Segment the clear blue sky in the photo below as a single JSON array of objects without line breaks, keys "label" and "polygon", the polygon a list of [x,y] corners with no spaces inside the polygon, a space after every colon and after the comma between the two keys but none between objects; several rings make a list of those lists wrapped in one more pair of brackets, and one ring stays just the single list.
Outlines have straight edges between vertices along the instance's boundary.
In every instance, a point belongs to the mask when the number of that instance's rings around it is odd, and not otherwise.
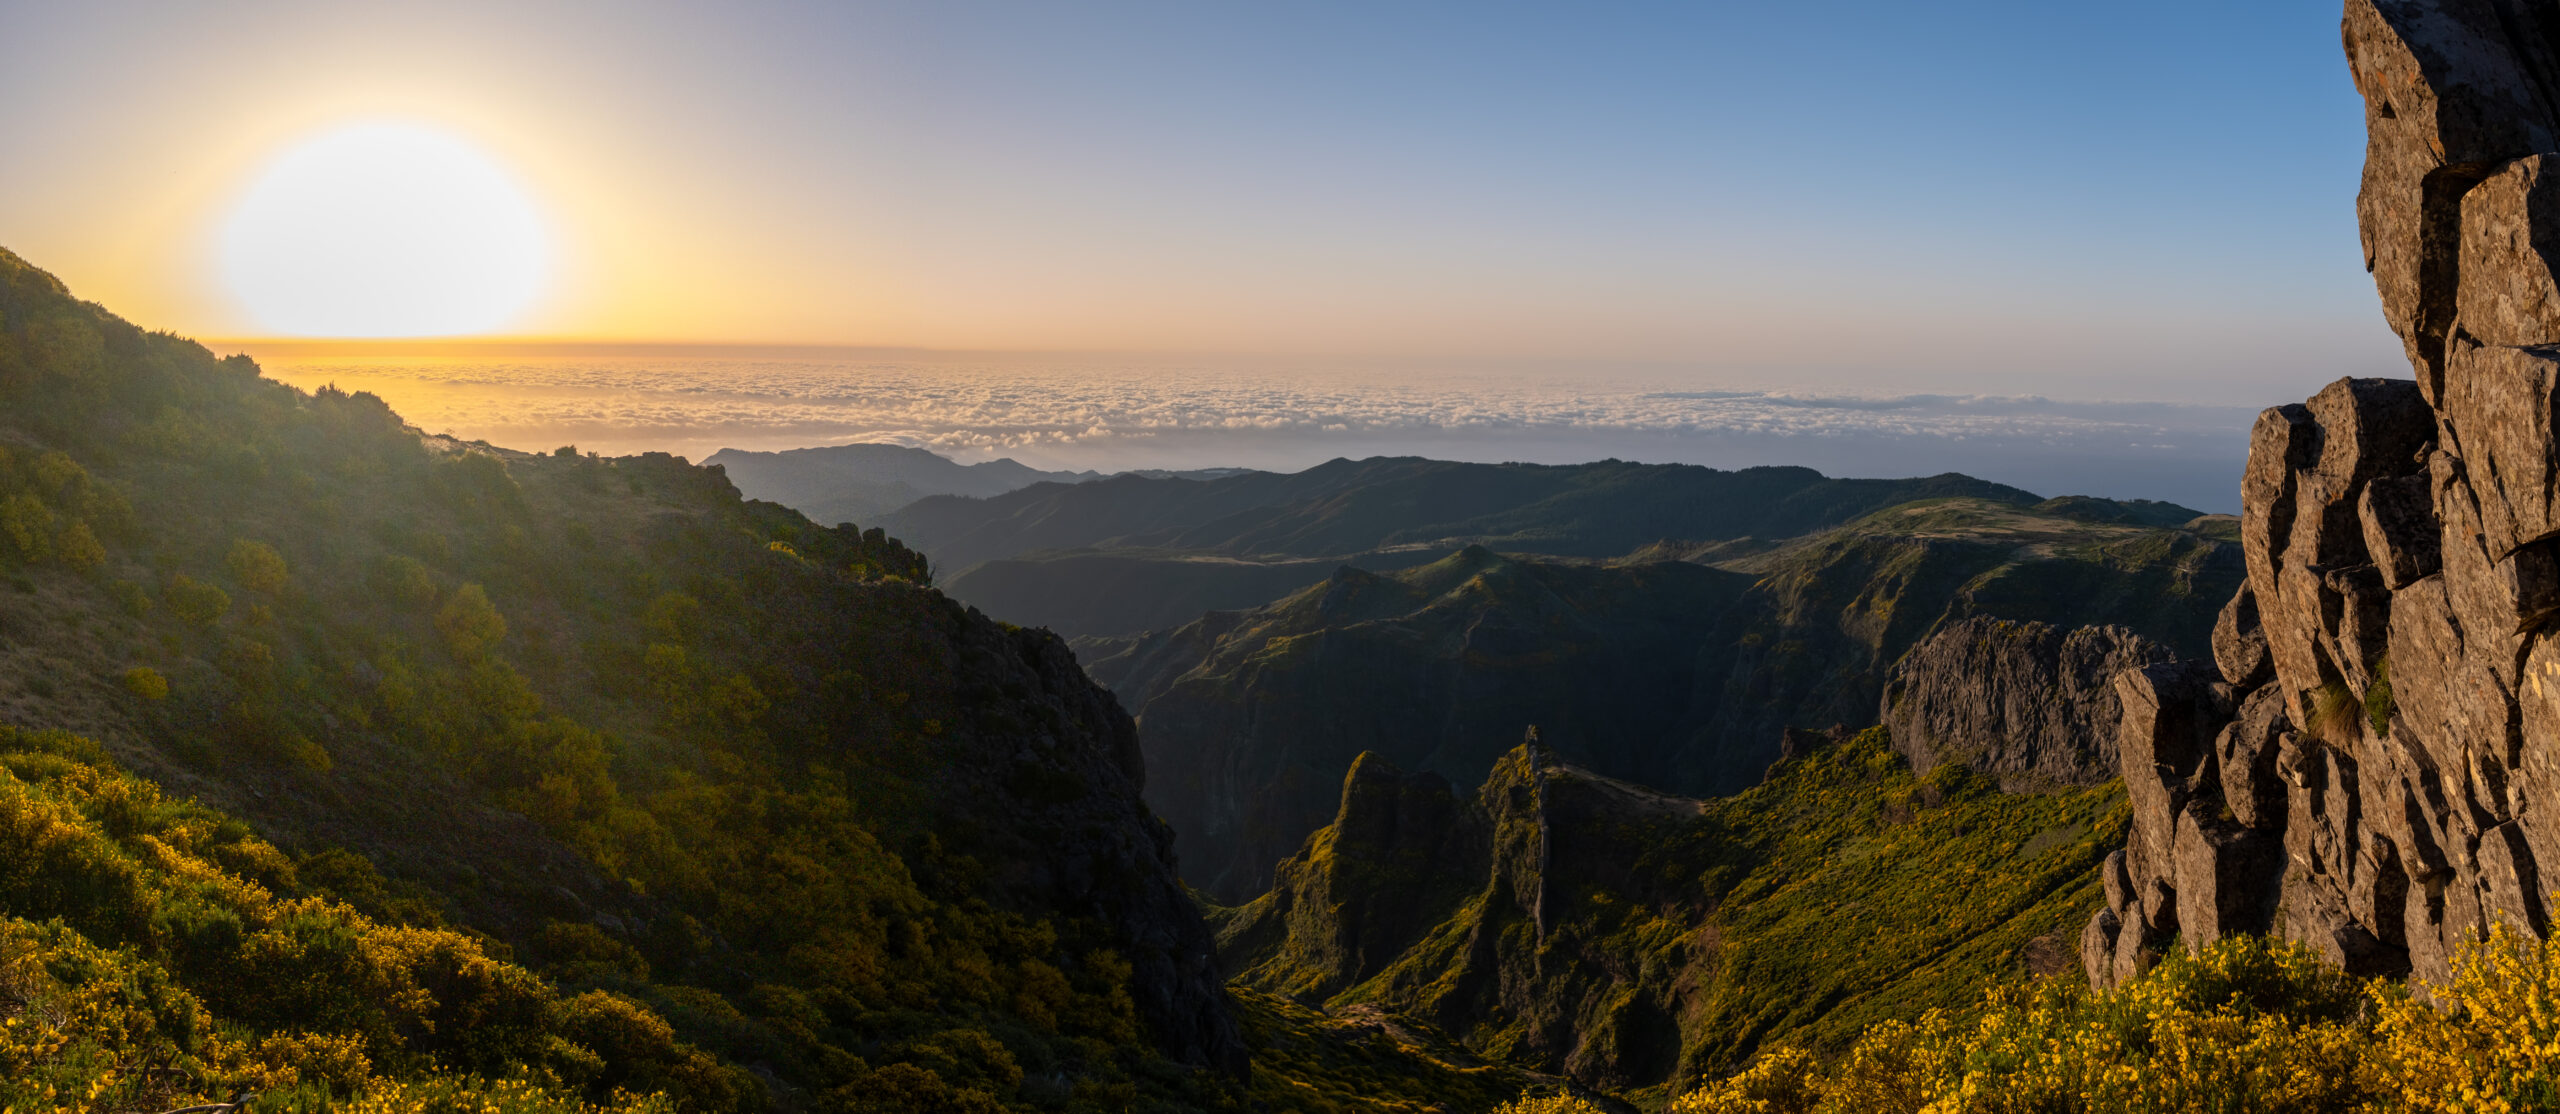
[{"label": "clear blue sky", "polygon": [[1942,4],[1851,2],[1621,4],[1339,3],[500,4],[105,4],[0,6],[0,240],[146,322],[220,336],[241,326],[192,251],[238,178],[278,143],[337,114],[407,113],[446,122],[523,166],[587,255],[578,281],[526,332],[970,347],[1358,353],[1656,364],[1719,382],[2258,403],[2295,398],[2342,373],[2406,375],[2360,266],[2352,210],[2363,137],[2330,3]]}]

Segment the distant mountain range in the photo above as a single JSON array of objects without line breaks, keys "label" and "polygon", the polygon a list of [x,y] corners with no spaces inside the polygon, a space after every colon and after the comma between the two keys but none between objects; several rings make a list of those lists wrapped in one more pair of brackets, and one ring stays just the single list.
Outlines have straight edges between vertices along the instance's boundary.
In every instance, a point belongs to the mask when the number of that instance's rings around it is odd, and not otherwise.
[{"label": "distant mountain range", "polygon": [[999,617],[1075,637],[1128,635],[1189,622],[1205,612],[1254,607],[1321,580],[1342,564],[1381,572],[1412,567],[1475,543],[1502,552],[1588,558],[1615,557],[1666,539],[1686,542],[1789,538],[1913,499],[1961,496],[2032,505],[2036,495],[1957,474],[1895,480],[1835,479],[1804,468],[1718,469],[1608,461],[1562,466],[1374,458],[1333,461],[1295,474],[1249,473],[1208,480],[1127,475],[1082,485],[1037,485],[991,498],[927,498],[881,520],[888,530],[928,554],[946,591]]},{"label": "distant mountain range", "polygon": [[[891,444],[866,443],[764,452],[723,448],[702,463],[723,468],[744,496],[790,506],[822,524],[853,522],[867,525],[895,510],[929,496],[992,497],[1040,483],[1078,484],[1105,477],[1095,471],[1042,471],[1008,458],[964,465],[927,450]],[[1206,469],[1181,472],[1151,471],[1132,474],[1147,476],[1211,478],[1235,474],[1240,469]]]}]

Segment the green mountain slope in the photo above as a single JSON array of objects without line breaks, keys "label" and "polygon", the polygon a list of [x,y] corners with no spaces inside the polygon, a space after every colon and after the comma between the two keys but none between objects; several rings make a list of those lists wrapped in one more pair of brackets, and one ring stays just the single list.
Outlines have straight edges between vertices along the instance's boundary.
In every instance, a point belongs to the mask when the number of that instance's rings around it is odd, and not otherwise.
[{"label": "green mountain slope", "polygon": [[[676,1040],[662,1017],[630,997],[603,989],[570,994],[505,958],[506,948],[444,926],[414,902],[395,899],[367,864],[339,852],[294,859],[235,819],[161,794],[155,786],[116,769],[92,740],[0,728],[0,944],[0,1105],[10,1109],[159,1110],[256,1090],[270,1109],[324,1105],[358,1092],[381,1104],[477,1092],[511,1110],[567,1110],[626,1091],[661,1096],[653,1106],[715,1111],[750,1106],[763,1089],[753,1076]],[[603,963],[639,961],[590,928],[560,925],[550,934],[558,949],[587,948]],[[513,1088],[481,1082],[522,1073],[540,1081]]]},{"label": "green mountain slope", "polygon": [[2098,867],[2127,825],[2119,786],[2012,796],[1955,763],[1916,778],[1875,729],[1779,763],[1765,784],[1717,801],[1672,797],[1563,764],[1541,746],[1514,749],[1474,794],[1461,796],[1433,774],[1405,774],[1365,755],[1346,779],[1337,817],[1284,863],[1271,893],[1219,914],[1222,955],[1240,986],[1300,996],[1338,1011],[1362,1005],[1424,1020],[1487,1056],[1567,1074],[1591,1085],[1655,1100],[1733,1071],[1768,1041],[1838,1049],[1875,1021],[1978,1004],[1985,987],[2069,968],[2078,925],[2099,902]]},{"label": "green mountain slope", "polygon": [[[1138,800],[1143,770],[1130,721],[1052,637],[990,623],[922,585],[922,559],[877,531],[819,527],[780,507],[743,501],[719,474],[661,456],[603,460],[569,451],[535,456],[422,438],[369,395],[289,390],[183,339],[145,332],[70,296],[52,277],[0,252],[0,630],[0,719],[79,730],[144,779],[243,819],[298,857],[348,848],[374,861],[422,912],[480,933],[569,996],[604,988],[647,1005],[682,1039],[747,1072],[746,1105],[1007,1103],[1079,1106],[1223,1102],[1246,1059],[1196,908],[1174,879],[1169,834]],[[0,915],[51,915],[0,903]]]}]

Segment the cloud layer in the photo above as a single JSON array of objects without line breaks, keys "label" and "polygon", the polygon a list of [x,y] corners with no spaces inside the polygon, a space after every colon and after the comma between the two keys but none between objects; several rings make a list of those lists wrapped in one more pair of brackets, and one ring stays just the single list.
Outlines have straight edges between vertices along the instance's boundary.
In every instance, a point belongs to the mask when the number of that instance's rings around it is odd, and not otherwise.
[{"label": "cloud layer", "polygon": [[2039,490],[2178,499],[2210,510],[2231,510],[2250,411],[2238,408],[1943,394],[1853,395],[1769,389],[1707,389],[1635,373],[1462,373],[1433,368],[1325,367],[1306,369],[1081,359],[980,361],[791,353],[704,355],[677,350],[653,354],[406,358],[266,357],[268,374],[299,386],[375,391],[422,428],[529,450],[571,443],[608,454],[663,449],[698,459],[721,447],[766,449],[871,440],[919,446],[969,461],[1008,455],[1039,466],[1089,468],[1243,466],[1290,469],[1338,456],[1409,454],[1465,459],[1565,462],[1610,457],[1734,466],[1789,462],[1857,476],[1961,470]]}]

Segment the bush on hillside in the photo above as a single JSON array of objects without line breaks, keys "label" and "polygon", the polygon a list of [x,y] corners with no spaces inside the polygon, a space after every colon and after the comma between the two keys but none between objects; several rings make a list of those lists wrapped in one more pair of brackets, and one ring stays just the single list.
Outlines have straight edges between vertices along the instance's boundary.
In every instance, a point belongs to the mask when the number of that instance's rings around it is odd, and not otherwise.
[{"label": "bush on hillside", "polygon": [[2182,1112],[2299,1111],[2430,1111],[2495,1114],[2560,1108],[2560,941],[2538,941],[2501,927],[2463,952],[2451,983],[2415,994],[2388,980],[2359,984],[2300,944],[2257,937],[2228,937],[2197,953],[2174,952],[2151,972],[2116,990],[2095,994],[2068,977],[1993,991],[1975,1017],[1932,1011],[1915,1022],[1872,1026],[1845,1055],[1827,1064],[1795,1048],[1773,1050],[1740,1074],[1678,1098],[1672,1114],[1956,1114],[2001,1111]]}]

